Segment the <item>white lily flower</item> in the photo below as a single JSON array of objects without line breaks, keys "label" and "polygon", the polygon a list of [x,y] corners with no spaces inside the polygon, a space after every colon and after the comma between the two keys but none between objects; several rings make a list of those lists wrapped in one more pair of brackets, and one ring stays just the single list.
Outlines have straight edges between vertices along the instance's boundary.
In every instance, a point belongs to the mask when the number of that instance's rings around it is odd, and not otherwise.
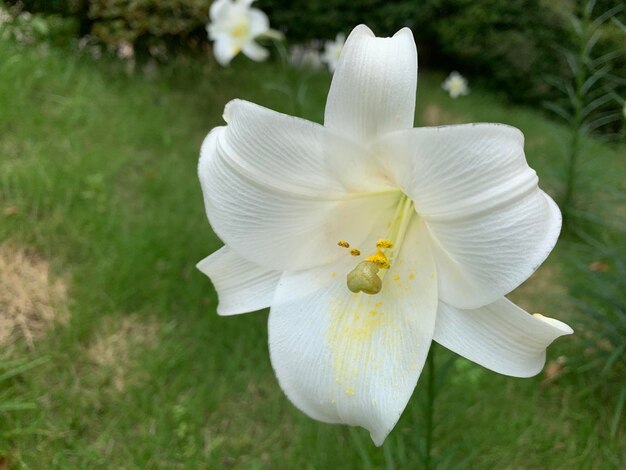
[{"label": "white lily flower", "polygon": [[346,40],[344,33],[338,33],[334,41],[326,41],[324,51],[322,55],[321,60],[328,65],[330,71],[334,72],[337,66],[342,51]]},{"label": "white lily flower", "polygon": [[448,92],[451,98],[455,98],[469,94],[469,90],[466,79],[462,75],[455,71],[453,71],[446,79],[442,85],[442,88]]},{"label": "white lily flower", "polygon": [[263,12],[250,6],[255,0],[217,0],[212,3],[210,10],[210,22],[207,26],[207,31],[210,39],[214,41],[214,55],[220,65],[227,66],[240,51],[249,58],[256,61],[264,61],[270,53],[266,49],[255,42],[255,38],[270,32],[268,16]]},{"label": "white lily flower", "polygon": [[225,246],[199,263],[198,268],[212,279],[219,296],[218,314],[232,315],[270,307],[268,329],[271,360],[282,389],[298,408],[318,421],[364,426],[379,446],[396,423],[415,388],[432,340],[495,372],[518,377],[534,376],[544,367],[546,347],[558,337],[573,331],[561,321],[528,314],[503,297],[530,276],[552,250],[560,231],[561,216],[557,205],[539,188],[537,176],[524,159],[522,132],[502,124],[475,124],[413,129],[417,75],[417,52],[411,31],[405,27],[391,38],[378,38],[363,24],[351,32],[333,78],[327,101],[323,126],[239,100],[230,101],[223,114],[228,126],[213,129],[202,144],[199,172],[208,219]]}]

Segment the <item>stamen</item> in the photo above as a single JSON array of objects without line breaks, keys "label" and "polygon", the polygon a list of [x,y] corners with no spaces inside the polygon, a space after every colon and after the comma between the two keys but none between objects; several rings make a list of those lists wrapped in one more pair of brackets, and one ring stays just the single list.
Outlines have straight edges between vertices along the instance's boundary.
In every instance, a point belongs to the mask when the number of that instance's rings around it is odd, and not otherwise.
[{"label": "stamen", "polygon": [[379,268],[388,269],[390,268],[390,264],[387,257],[382,251],[378,250],[376,254],[373,255],[365,260],[370,261],[376,264]]},{"label": "stamen", "polygon": [[385,239],[379,239],[376,243],[376,247],[380,249],[388,249],[393,247],[393,242],[392,244],[391,240]]},{"label": "stamen", "polygon": [[[403,195],[398,202],[395,213],[388,226],[387,237],[376,240],[376,253],[360,262],[347,276],[347,284],[350,291],[355,293],[362,292],[372,295],[380,292],[385,275],[387,271],[380,272],[381,269],[389,270],[392,264],[397,259],[415,209],[412,202],[407,196]],[[351,247],[346,240],[339,240],[337,244],[345,249]],[[351,256],[360,256],[361,252],[356,247],[349,250]],[[393,279],[399,280],[397,273]],[[416,277],[411,273],[409,279]]]}]

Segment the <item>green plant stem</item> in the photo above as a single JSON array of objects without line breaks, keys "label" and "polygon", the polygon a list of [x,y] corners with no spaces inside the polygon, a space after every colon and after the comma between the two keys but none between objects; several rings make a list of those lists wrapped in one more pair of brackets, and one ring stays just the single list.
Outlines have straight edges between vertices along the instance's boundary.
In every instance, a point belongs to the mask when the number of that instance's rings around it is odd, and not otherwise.
[{"label": "green plant stem", "polygon": [[578,68],[576,76],[576,84],[574,108],[569,154],[567,162],[567,168],[565,190],[564,196],[561,204],[565,221],[568,221],[568,214],[574,190],[578,157],[580,150],[580,136],[582,129],[582,103],[584,98],[582,88],[586,78],[584,62],[584,48],[585,38],[581,36],[581,45]]},{"label": "green plant stem", "polygon": [[427,470],[433,469],[432,456],[432,449],[434,421],[434,406],[436,394],[435,352],[436,347],[432,343],[427,360],[427,393],[425,415],[425,441],[424,468]]},{"label": "green plant stem", "polygon": [[570,220],[569,213],[576,182],[576,178],[578,159],[580,152],[581,135],[583,131],[583,103],[585,98],[585,94],[583,88],[588,76],[588,63],[586,59],[586,53],[589,36],[590,16],[592,12],[586,7],[583,16],[581,19],[581,28],[579,34],[579,48],[577,60],[577,67],[575,79],[575,86],[573,103],[573,110],[571,126],[571,135],[567,165],[564,195],[561,204],[564,225],[568,227]]}]

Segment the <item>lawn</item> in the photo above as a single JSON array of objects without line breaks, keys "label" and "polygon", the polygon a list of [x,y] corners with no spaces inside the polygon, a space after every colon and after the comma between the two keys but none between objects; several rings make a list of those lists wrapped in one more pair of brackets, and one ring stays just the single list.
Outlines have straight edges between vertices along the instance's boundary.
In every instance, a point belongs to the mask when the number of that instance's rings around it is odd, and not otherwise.
[{"label": "lawn", "polygon": [[[216,296],[209,280],[195,269],[195,263],[221,245],[206,221],[196,169],[200,145],[208,130],[222,123],[223,106],[232,98],[244,98],[278,110],[321,121],[330,78],[327,73],[281,72],[275,64],[254,64],[239,59],[228,69],[181,59],[148,78],[140,70],[129,76],[122,65],[106,58],[96,61],[54,48],[19,50],[3,43],[0,56],[0,269],[22,288],[21,296],[0,296],[0,306],[21,315],[0,339],[0,362],[40,360],[27,371],[0,381],[0,398],[33,404],[21,410],[0,411],[0,468],[313,468],[415,468],[421,443],[421,386],[382,449],[373,446],[366,431],[317,423],[297,411],[279,389],[269,361],[265,312],[224,319],[215,314]],[[626,446],[622,422],[611,432],[616,408],[601,397],[582,393],[583,385],[575,374],[542,374],[529,380],[503,377],[461,359],[449,362],[452,355],[439,346],[437,361],[451,365],[436,402],[435,454],[441,468],[617,468],[626,461]],[[527,157],[548,193],[559,195],[560,147],[566,130],[535,109],[513,106],[496,94],[476,87],[468,97],[453,101],[439,87],[444,76],[426,71],[419,75],[417,125],[483,121],[504,122],[520,128],[526,136]],[[573,238],[565,238],[533,278],[511,295],[530,311],[541,311],[577,326],[567,284],[574,264],[593,262]],[[623,148],[590,142],[579,196],[581,209],[602,219],[624,211],[624,205],[611,204],[615,189],[623,189]],[[558,357],[585,357],[577,337],[566,337],[548,350],[549,372],[560,368]],[[306,80],[307,98],[297,107],[267,83]]]}]

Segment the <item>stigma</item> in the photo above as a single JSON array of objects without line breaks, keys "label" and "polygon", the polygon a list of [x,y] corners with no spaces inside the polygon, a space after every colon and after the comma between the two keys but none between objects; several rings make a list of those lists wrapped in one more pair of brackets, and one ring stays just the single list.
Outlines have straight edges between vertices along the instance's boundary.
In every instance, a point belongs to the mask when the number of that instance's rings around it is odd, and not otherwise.
[{"label": "stigma", "polygon": [[[382,288],[382,279],[378,272],[382,269],[390,269],[390,262],[384,251],[393,247],[393,243],[387,239],[379,239],[376,244],[376,251],[373,255],[358,263],[356,267],[347,275],[347,286],[350,291],[356,293],[362,292],[371,295],[379,293]],[[337,245],[344,248],[349,248],[349,243],[341,239]],[[352,256],[360,256],[360,250],[353,248],[349,250]]]},{"label": "stigma", "polygon": [[372,295],[379,293],[382,288],[382,281],[378,274],[380,267],[373,261],[366,260],[359,263],[347,276],[347,285],[349,290],[354,293],[364,292],[364,293]]}]

